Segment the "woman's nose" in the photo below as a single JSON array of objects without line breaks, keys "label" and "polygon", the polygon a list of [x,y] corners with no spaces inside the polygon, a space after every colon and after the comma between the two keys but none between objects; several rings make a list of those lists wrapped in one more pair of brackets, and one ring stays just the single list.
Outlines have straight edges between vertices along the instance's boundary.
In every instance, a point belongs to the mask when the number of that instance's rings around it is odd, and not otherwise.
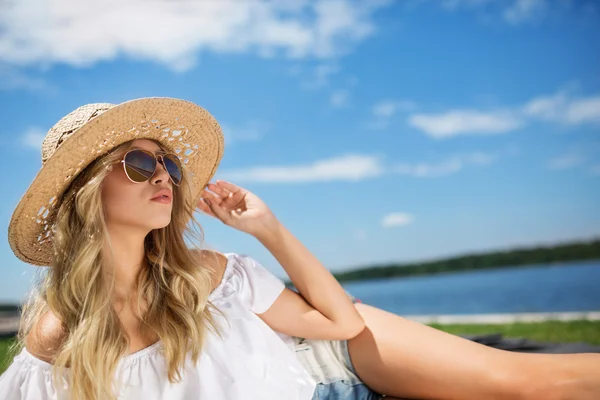
[{"label": "woman's nose", "polygon": [[169,181],[169,175],[164,165],[162,158],[160,158],[157,163],[157,166],[153,176],[152,175],[151,182],[154,184],[156,184]]}]

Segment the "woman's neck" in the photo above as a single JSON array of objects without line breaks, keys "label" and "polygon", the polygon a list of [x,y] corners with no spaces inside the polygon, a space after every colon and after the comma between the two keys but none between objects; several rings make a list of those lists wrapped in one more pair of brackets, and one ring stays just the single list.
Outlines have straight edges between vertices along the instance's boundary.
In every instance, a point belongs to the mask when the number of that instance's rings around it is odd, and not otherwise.
[{"label": "woman's neck", "polygon": [[114,273],[114,289],[113,294],[116,300],[122,300],[127,299],[136,293],[137,285],[137,277],[140,271],[145,266],[145,250],[144,241],[146,234],[133,234],[124,229],[115,229],[112,233],[109,229],[110,239],[110,246],[107,240],[104,242],[103,251],[104,267],[109,277]]}]

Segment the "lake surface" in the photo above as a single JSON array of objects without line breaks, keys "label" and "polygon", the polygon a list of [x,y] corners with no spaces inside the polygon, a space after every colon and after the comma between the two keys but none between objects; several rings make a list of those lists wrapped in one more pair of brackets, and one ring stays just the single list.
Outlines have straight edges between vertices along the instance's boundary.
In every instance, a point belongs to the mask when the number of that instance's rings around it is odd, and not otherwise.
[{"label": "lake surface", "polygon": [[514,268],[413,277],[403,277],[381,280],[342,283],[345,289],[364,302],[395,313],[406,315],[467,314],[576,311],[600,311],[600,260],[558,263],[549,265]]}]

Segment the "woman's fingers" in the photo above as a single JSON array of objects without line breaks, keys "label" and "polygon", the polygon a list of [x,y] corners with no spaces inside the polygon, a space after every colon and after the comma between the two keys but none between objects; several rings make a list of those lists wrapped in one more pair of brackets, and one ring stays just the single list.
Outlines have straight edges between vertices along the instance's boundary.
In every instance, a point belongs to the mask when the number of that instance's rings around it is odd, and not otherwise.
[{"label": "woman's fingers", "polygon": [[216,185],[229,191],[230,192],[236,193],[238,192],[242,192],[243,190],[242,188],[232,183],[226,181],[220,180],[216,180]]},{"label": "woman's fingers", "polygon": [[[221,219],[225,218],[228,212],[235,208],[235,204],[229,202],[230,196],[222,197],[218,194],[212,192],[205,189],[202,194],[202,197],[200,201],[202,203],[201,208],[204,212],[205,209],[211,213],[210,215],[214,216],[217,218]],[[209,199],[210,205],[206,204],[203,199]],[[229,195],[233,195],[230,192]]]},{"label": "woman's fingers", "polygon": [[212,211],[205,201],[204,202],[205,197],[201,197],[199,201],[198,200],[197,208],[198,208],[203,212],[208,215],[216,218],[216,216]]},{"label": "woman's fingers", "polygon": [[221,194],[214,193],[211,191],[204,189],[203,193],[202,191],[202,196],[209,199],[210,200],[214,200],[219,203],[223,201],[224,200],[224,196],[219,195]]},{"label": "woman's fingers", "polygon": [[229,195],[230,191],[213,183],[209,183],[207,186],[212,192],[216,193],[221,196],[225,198],[226,197]]},{"label": "woman's fingers", "polygon": [[237,207],[243,196],[243,192],[240,190],[233,192],[226,188],[217,185],[213,183],[210,183],[206,186],[212,191],[216,193],[221,196],[221,199],[228,207],[233,208]]},{"label": "woman's fingers", "polygon": [[[230,210],[221,203],[220,203],[214,199],[209,199],[209,203],[207,206],[215,217],[228,225],[231,221]],[[217,195],[213,195],[217,197]]]},{"label": "woman's fingers", "polygon": [[[203,212],[216,218],[220,219],[224,222],[232,217],[228,214],[234,210],[238,215],[245,211],[246,207],[244,203],[244,198],[246,191],[235,185],[225,181],[217,181],[217,184],[213,183],[208,183],[202,193],[199,207]],[[207,206],[203,199],[207,199],[211,204]]]}]

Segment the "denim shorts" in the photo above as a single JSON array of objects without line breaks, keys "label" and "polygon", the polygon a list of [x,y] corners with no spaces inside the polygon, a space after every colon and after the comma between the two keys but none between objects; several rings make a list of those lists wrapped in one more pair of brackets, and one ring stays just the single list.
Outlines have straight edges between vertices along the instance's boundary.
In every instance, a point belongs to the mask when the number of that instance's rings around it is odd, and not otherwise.
[{"label": "denim shorts", "polygon": [[[317,382],[317,385],[312,400],[375,400],[384,399],[381,395],[374,392],[363,383],[358,376],[350,358],[347,341],[325,340],[316,340],[300,338],[294,338],[296,355],[305,368]],[[354,302],[359,302],[354,297],[348,294]]]}]

